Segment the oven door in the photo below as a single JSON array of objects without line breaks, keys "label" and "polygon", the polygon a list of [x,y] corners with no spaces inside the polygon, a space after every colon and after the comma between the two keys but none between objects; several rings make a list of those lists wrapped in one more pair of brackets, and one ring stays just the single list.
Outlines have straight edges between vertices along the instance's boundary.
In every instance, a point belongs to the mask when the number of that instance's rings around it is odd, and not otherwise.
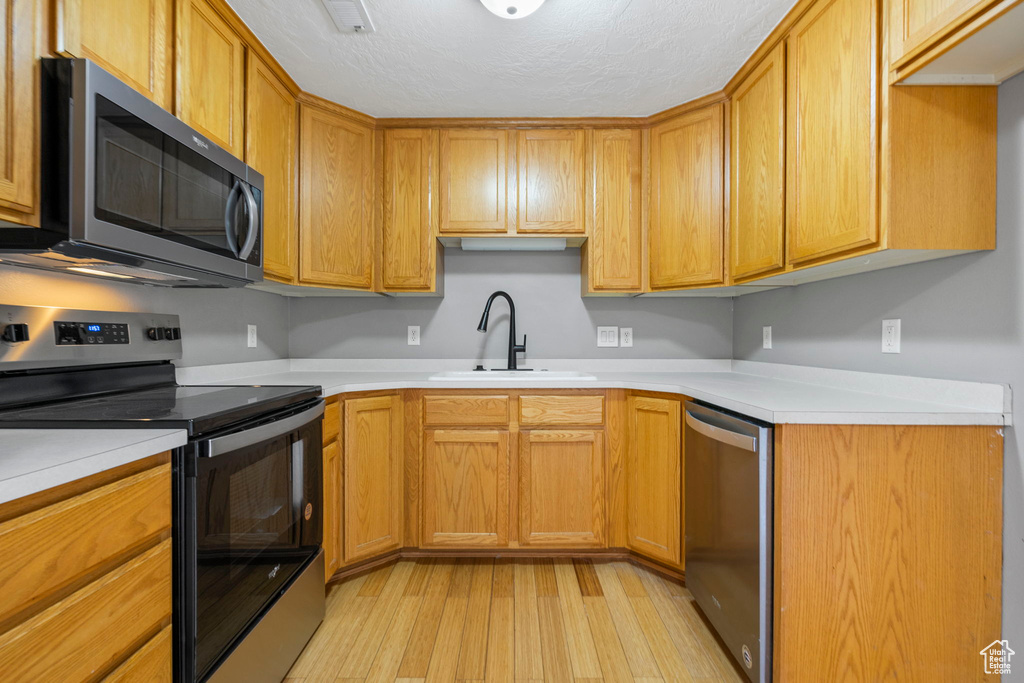
[{"label": "oven door", "polygon": [[296,575],[318,554],[322,539],[321,487],[322,483],[322,400],[314,406],[245,430],[195,443],[185,482],[182,548],[179,570],[185,601],[178,601],[184,613],[186,671],[194,671],[194,680],[202,680],[258,620]]}]

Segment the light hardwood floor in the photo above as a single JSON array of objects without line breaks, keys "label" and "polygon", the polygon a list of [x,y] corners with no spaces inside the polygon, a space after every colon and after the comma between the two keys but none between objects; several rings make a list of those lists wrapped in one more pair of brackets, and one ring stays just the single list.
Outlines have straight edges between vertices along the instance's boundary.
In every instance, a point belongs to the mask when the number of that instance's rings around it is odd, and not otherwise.
[{"label": "light hardwood floor", "polygon": [[317,681],[609,681],[744,681],[697,611],[686,588],[630,563],[559,560],[406,560],[329,587],[326,618],[290,672],[287,681],[306,683]]}]

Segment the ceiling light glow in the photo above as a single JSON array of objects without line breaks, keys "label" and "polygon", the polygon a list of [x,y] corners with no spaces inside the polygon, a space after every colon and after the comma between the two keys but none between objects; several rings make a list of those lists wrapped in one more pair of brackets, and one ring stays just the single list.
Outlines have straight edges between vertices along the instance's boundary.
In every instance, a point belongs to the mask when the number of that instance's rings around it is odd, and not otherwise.
[{"label": "ceiling light glow", "polygon": [[544,0],[481,0],[482,4],[491,12],[497,16],[508,19],[520,19],[530,15],[534,12],[543,4]]}]

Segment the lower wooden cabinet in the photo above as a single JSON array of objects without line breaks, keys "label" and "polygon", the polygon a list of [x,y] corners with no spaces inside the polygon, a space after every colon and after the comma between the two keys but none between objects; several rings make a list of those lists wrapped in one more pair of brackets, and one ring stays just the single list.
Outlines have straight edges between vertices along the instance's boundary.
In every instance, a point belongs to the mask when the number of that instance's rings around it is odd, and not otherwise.
[{"label": "lower wooden cabinet", "polygon": [[503,547],[509,544],[509,430],[426,430],[422,452],[422,530],[421,545],[429,547]]},{"label": "lower wooden cabinet", "polygon": [[519,470],[519,543],[524,546],[543,546],[564,548],[603,547],[605,537],[605,468],[604,433],[598,430],[538,430],[521,433],[520,438]]},{"label": "lower wooden cabinet", "polygon": [[398,549],[402,545],[404,516],[403,493],[403,413],[401,396],[393,395],[351,399],[345,401],[342,435],[344,445],[343,462],[343,519],[344,561],[349,563]]},{"label": "lower wooden cabinet", "polygon": [[629,547],[638,553],[668,564],[681,567],[683,563],[681,549],[682,523],[682,455],[681,422],[682,403],[681,399],[644,396],[631,396],[628,400],[628,446],[626,466],[627,488],[627,526]]},{"label": "lower wooden cabinet", "polygon": [[325,565],[325,580],[329,580],[340,567],[343,559],[342,538],[342,479],[341,450],[337,440],[323,446],[323,545]]}]

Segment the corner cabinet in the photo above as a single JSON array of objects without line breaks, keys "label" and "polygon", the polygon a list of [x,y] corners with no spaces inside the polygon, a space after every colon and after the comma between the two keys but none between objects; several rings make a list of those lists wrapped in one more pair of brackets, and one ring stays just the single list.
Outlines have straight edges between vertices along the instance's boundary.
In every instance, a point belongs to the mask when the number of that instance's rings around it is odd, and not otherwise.
[{"label": "corner cabinet", "polygon": [[304,102],[301,106],[300,162],[299,278],[301,283],[368,290],[373,288],[374,257],[373,218],[373,128],[333,110]]},{"label": "corner cabinet", "polygon": [[34,222],[32,215],[37,209],[38,162],[36,151],[38,99],[36,89],[36,65],[34,43],[36,28],[35,6],[32,0],[8,0],[4,5],[0,17],[4,48],[0,56],[0,101],[4,114],[0,119],[0,218],[20,223]]},{"label": "corner cabinet", "polygon": [[175,49],[177,67],[175,110],[177,116],[216,143],[241,159],[244,154],[245,61],[246,44],[224,17],[205,0],[178,0]]},{"label": "corner cabinet", "polygon": [[724,104],[716,103],[683,114],[653,127],[651,133],[651,180],[649,242],[649,288],[656,291],[694,286],[723,284],[724,280],[723,246],[724,234],[724,157],[723,136]]}]

